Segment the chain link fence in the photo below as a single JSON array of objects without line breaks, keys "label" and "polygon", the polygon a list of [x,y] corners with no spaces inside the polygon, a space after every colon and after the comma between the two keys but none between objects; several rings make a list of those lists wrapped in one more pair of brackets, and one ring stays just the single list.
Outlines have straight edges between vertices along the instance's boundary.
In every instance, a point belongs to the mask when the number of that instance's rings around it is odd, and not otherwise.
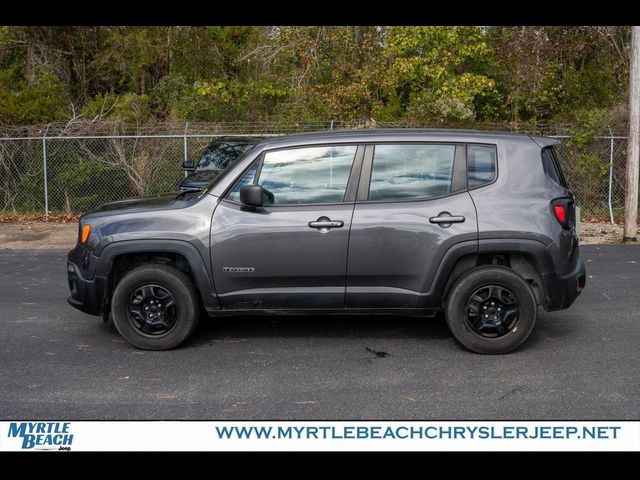
[{"label": "chain link fence", "polygon": [[[211,124],[161,124],[131,128],[114,124],[53,126],[0,132],[0,213],[7,215],[50,213],[82,214],[104,203],[134,196],[173,191],[184,176],[182,164],[185,159],[197,160],[207,144],[217,137],[228,135],[276,135],[297,132],[352,128],[421,126],[417,125],[366,122],[350,123],[329,121],[320,123],[288,124],[263,122]],[[623,215],[626,154],[626,137],[611,135],[587,139],[564,135],[548,135],[560,139],[563,143],[558,149],[565,176],[581,207],[584,218],[621,219]]]},{"label": "chain link fence", "polygon": [[556,149],[559,155],[559,159],[569,187],[576,197],[577,202],[581,209],[583,218],[608,219],[612,222],[622,220],[624,216],[624,204],[625,190],[627,137],[610,135],[594,137],[586,141],[577,141],[571,136],[551,136],[563,142]]}]

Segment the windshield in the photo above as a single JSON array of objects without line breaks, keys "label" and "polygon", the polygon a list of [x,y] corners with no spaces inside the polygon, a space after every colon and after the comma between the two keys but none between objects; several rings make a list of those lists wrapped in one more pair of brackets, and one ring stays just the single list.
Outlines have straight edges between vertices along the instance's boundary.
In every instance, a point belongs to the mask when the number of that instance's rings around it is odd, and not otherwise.
[{"label": "windshield", "polygon": [[202,194],[206,194],[210,190],[219,182],[225,177],[226,172],[230,171],[245,158],[250,155],[250,153],[254,148],[258,144],[253,144],[248,148],[246,149],[244,153],[240,155],[236,158],[229,162],[227,164],[223,172],[217,174],[212,177],[214,177],[207,186],[202,192]]},{"label": "windshield", "polygon": [[222,142],[209,145],[204,152],[196,167],[196,172],[211,171],[220,171],[225,169],[232,161],[241,156],[255,145],[251,143],[239,143]]}]

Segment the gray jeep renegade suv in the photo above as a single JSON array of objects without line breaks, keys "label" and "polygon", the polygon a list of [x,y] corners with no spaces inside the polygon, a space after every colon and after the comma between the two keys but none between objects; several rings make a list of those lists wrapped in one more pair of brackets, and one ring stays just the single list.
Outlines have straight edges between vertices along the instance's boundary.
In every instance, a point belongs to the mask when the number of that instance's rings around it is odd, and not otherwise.
[{"label": "gray jeep renegade suv", "polygon": [[539,305],[548,311],[568,308],[585,286],[585,267],[579,256],[574,200],[566,185],[554,151],[557,140],[512,134],[445,130],[366,130],[316,133],[275,138],[260,143],[232,163],[203,191],[164,194],[110,203],[80,218],[78,245],[68,254],[69,304],[87,313],[112,317],[119,334],[138,348],[160,350],[176,347],[194,331],[203,309],[209,316],[258,313],[338,313],[420,315],[428,317],[443,309],[450,329],[457,341],[474,352],[493,354],[509,352],[523,343],[533,330]]}]

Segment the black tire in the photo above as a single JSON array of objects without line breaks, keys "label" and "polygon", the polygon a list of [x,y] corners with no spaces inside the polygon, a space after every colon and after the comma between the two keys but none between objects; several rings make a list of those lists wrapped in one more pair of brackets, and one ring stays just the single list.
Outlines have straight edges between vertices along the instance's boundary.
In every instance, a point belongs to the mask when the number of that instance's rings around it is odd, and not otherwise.
[{"label": "black tire", "polygon": [[[456,340],[471,351],[482,354],[502,354],[512,351],[521,345],[530,335],[535,325],[537,310],[537,303],[534,293],[528,283],[519,275],[508,268],[492,266],[476,268],[458,279],[451,289],[446,302],[446,319],[448,327]],[[495,311],[496,317],[490,316],[485,308],[495,308],[490,306],[491,292],[500,292],[498,296],[506,299],[506,307],[502,306],[501,311],[509,310],[509,316]],[[497,315],[504,315],[505,321],[497,320]],[[480,300],[484,292],[488,292],[486,300]],[[485,313],[491,317],[484,321]],[[475,313],[481,311],[481,316]]]},{"label": "black tire", "polygon": [[[111,302],[111,308],[114,325],[123,338],[139,349],[150,350],[166,350],[174,348],[187,339],[193,332],[197,326],[200,315],[200,309],[197,292],[190,278],[183,272],[171,266],[155,264],[135,268],[128,272],[119,282],[114,290]],[[165,327],[164,323],[152,332],[144,333],[144,321],[136,314],[131,314],[129,308],[136,308],[135,301],[141,296],[133,297],[144,287],[150,285],[154,294],[167,292],[172,300],[170,310],[162,313],[171,318],[170,327]],[[148,298],[158,298],[152,295]]]}]

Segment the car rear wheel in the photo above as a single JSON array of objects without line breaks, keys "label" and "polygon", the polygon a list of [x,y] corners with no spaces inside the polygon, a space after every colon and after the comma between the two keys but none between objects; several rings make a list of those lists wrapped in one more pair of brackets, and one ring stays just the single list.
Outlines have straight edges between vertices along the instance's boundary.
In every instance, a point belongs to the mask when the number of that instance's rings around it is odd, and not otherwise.
[{"label": "car rear wheel", "polygon": [[197,325],[200,313],[196,290],[191,280],[184,272],[167,265],[148,265],[135,268],[127,273],[117,285],[114,291],[111,304],[113,320],[117,330],[128,342],[141,349],[152,350],[166,350],[176,347],[189,337]]},{"label": "car rear wheel", "polygon": [[469,272],[459,279],[453,287],[447,299],[446,306],[447,323],[454,337],[464,346],[474,352],[484,354],[500,354],[510,352],[522,344],[530,335],[535,325],[537,305],[534,293],[528,283],[518,274],[507,268],[490,266],[478,268]]}]

